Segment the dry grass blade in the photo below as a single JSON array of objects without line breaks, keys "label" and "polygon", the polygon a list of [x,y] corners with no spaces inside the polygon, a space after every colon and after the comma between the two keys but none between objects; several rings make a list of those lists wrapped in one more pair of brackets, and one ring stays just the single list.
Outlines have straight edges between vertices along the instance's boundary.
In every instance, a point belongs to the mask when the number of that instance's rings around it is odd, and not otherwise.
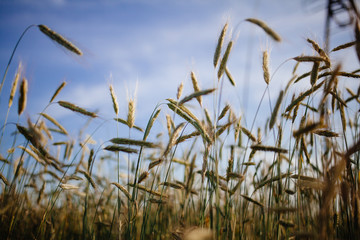
[{"label": "dry grass blade", "polygon": [[116,115],[118,115],[119,111],[119,106],[118,104],[116,95],[112,85],[110,83],[109,88],[109,89],[113,105],[113,108]]},{"label": "dry grass blade", "polygon": [[345,101],[335,92],[333,91],[328,92],[335,98],[340,105],[345,105],[343,106],[347,107],[347,105]]},{"label": "dry grass blade", "polygon": [[50,103],[53,102],[53,101],[57,96],[60,92],[66,85],[67,84],[66,81],[63,81],[61,84],[56,90],[50,100]]},{"label": "dry grass blade", "polygon": [[119,152],[134,153],[138,153],[138,150],[136,149],[131,148],[127,147],[120,146],[116,145],[110,145],[106,147],[103,149],[111,152]]},{"label": "dry grass blade", "polygon": [[281,41],[281,37],[273,30],[264,22],[258,19],[250,18],[249,18],[245,20],[249,22],[250,22],[258,26],[264,30],[268,35],[276,41],[279,42]]},{"label": "dry grass blade", "polygon": [[58,130],[61,130],[64,134],[68,135],[68,133],[64,127],[58,122],[55,119],[48,115],[44,113],[41,113],[39,114],[48,120],[52,123],[60,129]]},{"label": "dry grass blade", "polygon": [[241,194],[242,197],[248,201],[251,202],[256,205],[262,207],[260,208],[264,208],[264,205],[261,203],[245,195]]},{"label": "dry grass blade", "polygon": [[132,197],[131,199],[131,196],[125,187],[124,187],[118,183],[114,182],[110,183],[114,185],[120,190],[120,191],[124,193],[124,194],[128,199],[129,200],[131,201]]},{"label": "dry grass blade", "polygon": [[[213,88],[211,89],[209,89],[195,92],[185,97],[181,100],[179,102],[180,105],[193,99],[194,98],[200,99],[198,98],[204,95],[207,95],[215,91],[217,89]],[[200,101],[198,100],[200,104],[201,100]]]},{"label": "dry grass blade", "polygon": [[48,27],[44,25],[38,25],[38,27],[40,30],[42,32],[51,39],[55,41],[59,44],[66,48],[70,51],[75,53],[76,54],[81,56],[82,54],[81,50],[69,41],[59,34],[52,30]]},{"label": "dry grass blade", "polygon": [[271,116],[269,123],[269,129],[272,129],[276,121],[279,109],[280,109],[281,103],[284,95],[284,91],[282,90],[281,90],[278,97],[277,101]]},{"label": "dry grass blade", "polygon": [[114,144],[119,144],[134,145],[144,147],[150,148],[154,148],[159,147],[159,146],[151,142],[144,141],[140,140],[137,140],[125,138],[113,138],[109,140],[109,141]]},{"label": "dry grass blade", "polygon": [[272,146],[268,146],[257,144],[256,145],[252,145],[251,148],[252,149],[258,151],[266,151],[280,153],[287,153],[288,151],[289,150],[277,147]]},{"label": "dry grass blade", "polygon": [[20,93],[18,105],[18,115],[20,116],[23,112],[25,108],[27,103],[27,99],[28,83],[26,79],[27,78],[23,78],[23,79],[20,86]]},{"label": "dry grass blade", "polygon": [[13,81],[10,93],[9,101],[8,106],[9,109],[12,105],[13,99],[15,95],[19,79],[20,79],[22,69],[22,65],[20,61],[16,74],[15,73],[15,77]]},{"label": "dry grass blade", "polygon": [[58,104],[63,107],[75,112],[77,112],[84,115],[94,118],[98,116],[93,112],[88,111],[73,104],[69,102],[63,101],[58,101]]},{"label": "dry grass blade", "polygon": [[226,32],[228,27],[228,23],[226,23],[223,28],[219,37],[216,49],[214,55],[213,61],[214,67],[216,67],[220,57],[221,50],[224,40]]},{"label": "dry grass blade", "polygon": [[231,85],[235,86],[235,84],[236,86],[235,81],[228,68],[226,67],[225,66],[225,71],[226,75],[228,78],[231,84]]},{"label": "dry grass blade", "polygon": [[267,85],[270,83],[270,79],[269,64],[269,58],[268,53],[267,51],[263,51],[262,64],[263,72],[263,76],[265,81]]},{"label": "dry grass blade", "polygon": [[313,133],[321,136],[328,137],[339,137],[339,134],[335,132],[333,132],[329,130],[324,130],[321,129],[313,131]]},{"label": "dry grass blade", "polygon": [[230,53],[231,50],[233,45],[233,41],[230,41],[227,46],[226,50],[221,61],[218,71],[218,79],[220,79],[223,74],[225,70],[226,66]]},{"label": "dry grass blade", "polygon": [[[121,118],[114,118],[114,120],[123,124],[129,127],[130,127],[129,123],[127,122],[128,121]],[[145,132],[144,131],[141,127],[134,125],[133,124],[133,128],[141,132]]]}]

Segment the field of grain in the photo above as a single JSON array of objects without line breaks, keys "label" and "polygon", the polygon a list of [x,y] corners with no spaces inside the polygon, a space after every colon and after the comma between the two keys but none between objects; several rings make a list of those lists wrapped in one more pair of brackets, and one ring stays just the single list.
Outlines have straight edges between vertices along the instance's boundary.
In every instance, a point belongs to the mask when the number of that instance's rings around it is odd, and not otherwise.
[{"label": "field of grain", "polygon": [[[213,82],[210,86],[200,86],[195,70],[189,73],[189,85],[180,83],[175,95],[156,105],[146,124],[140,127],[136,120],[136,97],[129,97],[127,101],[127,114],[120,113],[116,90],[110,83],[107,98],[114,111],[113,118],[108,119],[73,102],[62,100],[61,94],[71,85],[64,82],[56,89],[41,113],[35,116],[27,116],[23,113],[29,103],[27,99],[28,81],[21,63],[12,62],[12,55],[7,66],[19,64],[13,80],[5,70],[0,89],[1,99],[9,99],[5,121],[2,125],[0,143],[10,147],[1,153],[0,166],[0,239],[173,239],[177,240],[208,239],[360,239],[360,214],[360,161],[359,108],[360,98],[359,69],[350,70],[337,61],[333,62],[333,53],[356,52],[360,61],[360,24],[355,20],[352,25],[354,42],[346,42],[333,49],[327,49],[312,39],[304,39],[313,55],[300,54],[284,61],[293,64],[293,71],[283,89],[276,93],[269,90],[275,72],[269,69],[271,59],[268,50],[262,50],[263,90],[254,119],[235,112],[235,103],[221,101],[225,90],[237,84],[227,64],[236,40],[231,34],[232,24],[227,22],[219,32],[212,62]],[[71,138],[68,130],[55,118],[47,112],[48,106],[70,111],[72,118],[97,119],[98,126],[116,123],[112,138],[100,143],[93,139],[94,132],[88,132],[85,138]],[[46,25],[31,25],[58,45],[76,55],[83,55],[80,48]],[[262,20],[249,18],[243,21],[263,31],[264,38],[281,45],[282,37]],[[159,132],[152,126],[160,121],[166,123],[166,132]],[[18,112],[18,122],[6,122],[10,111]],[[1,91],[5,81],[12,81],[11,92]],[[301,65],[311,65],[311,71],[300,72]],[[265,119],[265,125],[255,126],[256,118]],[[299,82],[306,83],[307,88],[296,92]],[[112,171],[105,173],[100,166],[112,165]],[[127,160],[126,176],[119,170]],[[271,101],[270,94],[278,96],[276,101]],[[17,106],[13,106],[13,99],[18,99]],[[265,103],[267,112],[260,111]],[[125,126],[127,131],[118,131]],[[11,129],[12,134],[3,134]]]}]

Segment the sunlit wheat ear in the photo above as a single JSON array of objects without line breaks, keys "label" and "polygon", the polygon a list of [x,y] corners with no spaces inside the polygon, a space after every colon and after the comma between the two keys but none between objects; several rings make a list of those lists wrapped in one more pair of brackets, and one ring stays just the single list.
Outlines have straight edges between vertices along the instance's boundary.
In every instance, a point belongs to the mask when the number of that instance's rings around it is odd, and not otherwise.
[{"label": "sunlit wheat ear", "polygon": [[166,186],[176,189],[181,189],[185,188],[181,185],[176,183],[168,182],[163,182],[158,185],[161,185]]},{"label": "sunlit wheat ear", "polygon": [[77,186],[70,184],[60,184],[60,188],[62,188],[64,190],[68,190],[79,189],[79,186]]},{"label": "sunlit wheat ear", "polygon": [[328,56],[322,48],[320,48],[320,46],[314,41],[310,39],[307,39],[308,42],[311,43],[315,51],[317,51],[319,55],[325,58],[326,59],[325,64],[328,67],[330,67],[331,63],[330,64],[330,60]]},{"label": "sunlit wheat ear", "polygon": [[284,91],[282,90],[280,93],[275,106],[270,119],[269,125],[269,129],[272,129],[276,121],[279,109],[280,109],[280,106],[284,95]]},{"label": "sunlit wheat ear", "polygon": [[255,144],[257,145],[253,145],[252,144],[251,149],[258,151],[266,151],[280,153],[287,153],[288,151],[289,150],[277,147],[261,145],[259,144]]},{"label": "sunlit wheat ear", "polygon": [[221,120],[226,114],[230,108],[230,105],[228,104],[226,104],[224,108],[222,110],[218,118],[218,120]]},{"label": "sunlit wheat ear", "polygon": [[360,62],[360,25],[358,19],[355,24],[355,37],[356,41],[355,46],[358,59]]},{"label": "sunlit wheat ear", "polygon": [[262,64],[263,72],[263,76],[265,81],[267,85],[270,83],[270,79],[269,66],[269,58],[268,53],[267,51],[263,51]]},{"label": "sunlit wheat ear", "polygon": [[258,19],[250,18],[246,19],[245,20],[254,24],[258,26],[264,30],[268,35],[276,41],[279,42],[281,41],[281,37],[273,30],[264,22]]},{"label": "sunlit wheat ear", "polygon": [[110,183],[114,185],[120,190],[121,190],[128,199],[129,200],[131,200],[131,196],[127,190],[126,188],[119,184],[115,182]]},{"label": "sunlit wheat ear", "polygon": [[28,83],[26,79],[24,77],[23,79],[20,86],[20,93],[18,105],[18,115],[21,115],[23,112],[26,106],[27,100]]},{"label": "sunlit wheat ear", "polygon": [[167,156],[167,155],[170,151],[172,147],[176,144],[176,140],[178,137],[180,133],[185,125],[185,123],[180,123],[174,130],[171,135],[169,139],[169,141],[167,146],[163,154],[163,156]]},{"label": "sunlit wheat ear", "polygon": [[167,126],[168,135],[170,136],[173,128],[174,128],[174,124],[172,120],[170,115],[168,114],[166,114]]},{"label": "sunlit wheat ear", "polygon": [[179,100],[182,94],[184,84],[182,83],[184,82],[181,82],[177,90],[177,100]]},{"label": "sunlit wheat ear", "polygon": [[224,41],[225,35],[228,28],[228,23],[226,23],[223,28],[219,37],[216,49],[214,54],[214,58],[213,61],[214,67],[216,67],[219,60],[220,55],[222,46]]},{"label": "sunlit wheat ear", "polygon": [[11,88],[9,100],[8,107],[9,109],[12,105],[14,96],[15,96],[16,91],[19,79],[20,79],[22,68],[22,64],[20,61],[18,68]]},{"label": "sunlit wheat ear", "polygon": [[223,74],[225,70],[228,59],[233,45],[233,41],[230,41],[227,46],[227,48],[224,54],[219,67],[218,72],[218,79],[220,79]]},{"label": "sunlit wheat ear", "polygon": [[58,104],[63,107],[73,111],[76,112],[80,113],[87,116],[94,118],[98,116],[93,112],[90,112],[73,104],[69,102],[63,101],[58,101]]},{"label": "sunlit wheat ear", "polygon": [[128,102],[128,110],[127,121],[129,128],[133,128],[134,127],[135,119],[135,110],[136,104],[134,99],[130,99]]},{"label": "sunlit wheat ear", "polygon": [[314,86],[318,78],[318,75],[320,63],[319,62],[315,62],[314,61],[313,66],[310,77],[310,82],[312,86]]},{"label": "sunlit wheat ear", "polygon": [[321,56],[299,56],[292,58],[296,61],[301,62],[317,62],[326,61],[326,58],[325,58]]},{"label": "sunlit wheat ear", "polygon": [[162,163],[163,161],[163,159],[158,159],[156,160],[155,160],[149,163],[148,170],[150,170],[156,166]]},{"label": "sunlit wheat ear", "polygon": [[57,96],[60,92],[66,85],[67,84],[66,81],[63,81],[61,84],[56,90],[51,98],[50,103],[53,102],[53,101]]},{"label": "sunlit wheat ear", "polygon": [[52,123],[59,128],[59,130],[63,132],[64,134],[68,135],[68,133],[64,127],[58,122],[53,118],[50,116],[44,113],[41,113],[39,114],[48,120]]},{"label": "sunlit wheat ear", "polygon": [[137,183],[141,183],[143,181],[148,177],[149,173],[150,172],[145,171],[143,172],[142,172],[138,178],[138,179]]},{"label": "sunlit wheat ear", "polygon": [[184,103],[189,101],[193,99],[194,98],[198,98],[196,99],[203,97],[201,96],[209,94],[215,91],[216,89],[214,88],[212,89],[208,89],[196,92],[193,93],[187,96],[186,96],[181,100],[179,102],[180,105],[184,104]]},{"label": "sunlit wheat ear", "polygon": [[[191,72],[191,78],[193,86],[194,92],[196,92],[200,91],[200,87],[199,86],[198,81],[194,72]],[[198,101],[201,106],[202,104],[202,98],[203,97],[199,96],[197,97],[197,101]]]},{"label": "sunlit wheat ear", "polygon": [[83,174],[94,189],[96,188],[96,185],[94,181],[88,172],[81,170],[78,171],[78,172]]},{"label": "sunlit wheat ear", "polygon": [[75,53],[76,54],[81,56],[82,55],[82,51],[69,41],[59,34],[52,30],[48,27],[44,25],[38,25],[38,27],[40,30],[42,32],[51,39],[55,41],[70,51]]},{"label": "sunlit wheat ear", "polygon": [[118,115],[119,110],[118,101],[117,103],[117,98],[112,85],[110,84],[109,88],[112,101],[113,105],[113,108],[116,115]]},{"label": "sunlit wheat ear", "polygon": [[165,194],[160,192],[149,189],[141,185],[137,185],[129,184],[131,187],[135,187],[139,189],[140,190],[145,191],[151,194],[159,197],[168,198],[168,195]]},{"label": "sunlit wheat ear", "polygon": [[351,42],[347,42],[349,43],[342,44],[332,49],[331,52],[333,52],[337,51],[351,47],[355,45],[357,41],[353,41]]},{"label": "sunlit wheat ear", "polygon": [[231,84],[234,86],[236,85],[235,82],[235,81],[228,68],[226,67],[225,66],[225,71],[226,75],[228,78]]},{"label": "sunlit wheat ear", "polygon": [[201,173],[202,183],[204,182],[206,171],[207,173],[208,158],[210,151],[210,146],[211,148],[210,144],[208,144],[205,149],[205,151],[203,155],[203,160]]}]

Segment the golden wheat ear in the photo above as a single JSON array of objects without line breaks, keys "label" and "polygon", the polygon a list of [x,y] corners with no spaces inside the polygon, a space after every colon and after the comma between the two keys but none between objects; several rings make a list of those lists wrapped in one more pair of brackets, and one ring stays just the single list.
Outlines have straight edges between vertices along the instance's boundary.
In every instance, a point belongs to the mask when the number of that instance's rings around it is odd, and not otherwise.
[{"label": "golden wheat ear", "polygon": [[75,45],[58,33],[49,28],[48,26],[40,24],[41,25],[38,25],[39,30],[47,36],[70,51],[75,53],[76,54],[81,56],[83,54],[81,50],[75,46]]}]

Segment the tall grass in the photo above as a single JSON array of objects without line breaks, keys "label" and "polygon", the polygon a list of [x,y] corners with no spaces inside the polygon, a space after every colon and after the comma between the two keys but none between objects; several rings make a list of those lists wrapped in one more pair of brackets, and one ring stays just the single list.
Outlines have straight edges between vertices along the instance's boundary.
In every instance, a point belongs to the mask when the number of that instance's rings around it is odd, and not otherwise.
[{"label": "tall grass", "polygon": [[[145,126],[137,126],[135,116],[136,108],[135,99],[129,99],[126,119],[120,118],[117,99],[114,89],[110,85],[109,104],[113,105],[115,118],[105,120],[98,114],[66,101],[61,100],[50,106],[54,108],[63,108],[88,118],[98,118],[101,122],[99,127],[112,121],[116,122],[117,128],[112,139],[96,146],[90,145],[92,133],[83,141],[77,142],[69,137],[68,131],[61,123],[46,112],[47,104],[35,123],[21,114],[26,106],[26,80],[23,72],[19,71],[24,80],[20,88],[19,119],[28,121],[26,126],[20,121],[16,124],[15,135],[6,137],[14,143],[5,156],[1,156],[0,237],[5,239],[228,239],[360,239],[359,224],[360,183],[359,176],[359,115],[360,91],[338,83],[360,78],[359,70],[343,71],[343,66],[332,63],[332,53],[352,47],[355,43],[345,43],[330,52],[325,52],[320,45],[311,39],[307,40],[316,53],[311,56],[298,55],[293,58],[295,68],[286,87],[281,90],[276,101],[268,106],[271,113],[268,117],[259,110],[274,75],[270,72],[268,51],[263,52],[264,94],[258,105],[255,118],[246,124],[244,120],[247,116],[237,115],[234,110],[237,106],[233,103],[223,103],[224,83],[237,84],[227,67],[235,40],[224,42],[230,24],[226,24],[219,35],[213,61],[214,85],[201,88],[193,71],[190,75],[193,93],[182,97],[183,83],[179,86],[176,99],[169,98],[155,107]],[[59,44],[79,54],[81,50],[46,26],[38,25],[41,31]],[[261,20],[251,18],[246,20],[262,28],[270,39],[280,41],[281,37]],[[107,164],[113,160],[117,162],[112,172],[116,177],[104,175],[101,169],[94,169],[94,163]],[[126,180],[120,177],[120,153],[127,155],[128,164]],[[167,133],[156,132],[153,124],[164,119],[167,124]],[[313,64],[312,71],[296,74],[297,65]],[[54,93],[48,104],[59,98],[66,84],[64,81]],[[301,92],[296,91],[299,81],[309,81],[308,88]],[[258,117],[267,119],[265,126],[254,126]],[[129,131],[126,135],[118,130],[118,124],[126,125]],[[203,98],[213,98],[213,104],[207,107]],[[132,131],[141,132],[142,138],[134,139]],[[163,138],[152,137],[163,133]],[[15,94],[11,91],[11,102]],[[1,136],[6,131],[3,126]]]}]

